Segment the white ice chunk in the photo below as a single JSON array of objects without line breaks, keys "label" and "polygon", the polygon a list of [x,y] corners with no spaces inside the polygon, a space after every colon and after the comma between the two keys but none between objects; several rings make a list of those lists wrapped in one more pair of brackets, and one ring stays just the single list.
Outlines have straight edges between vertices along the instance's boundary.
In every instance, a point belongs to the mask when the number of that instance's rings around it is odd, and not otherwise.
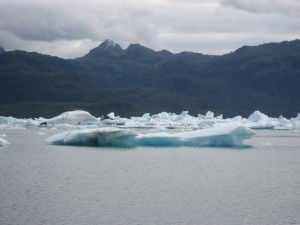
[{"label": "white ice chunk", "polygon": [[152,115],[152,118],[157,119],[159,119],[170,120],[171,114],[172,113],[162,112],[161,113]]},{"label": "white ice chunk", "polygon": [[112,112],[108,114],[107,115],[108,118],[113,120],[117,118],[114,113],[115,112]]},{"label": "white ice chunk", "polygon": [[39,124],[38,121],[31,119],[19,119],[12,117],[6,117],[0,116],[0,126],[3,127],[12,127],[16,126],[23,127],[37,126]]},{"label": "white ice chunk", "polygon": [[292,129],[293,127],[293,126],[290,121],[282,116],[280,116],[277,120],[276,122],[275,129]]},{"label": "white ice chunk", "polygon": [[269,117],[266,115],[258,111],[256,111],[250,115],[248,119],[248,124],[247,122],[246,126],[253,129],[291,129],[294,127],[293,126],[290,121],[282,116],[278,117],[280,118],[275,118]]},{"label": "white ice chunk", "polygon": [[223,114],[220,114],[220,115],[216,117],[216,119],[221,120],[223,120]]},{"label": "white ice chunk", "polygon": [[264,114],[259,111],[256,111],[252,113],[248,118],[249,121],[254,122],[262,122],[269,121],[269,117],[268,116]]},{"label": "white ice chunk", "polygon": [[209,110],[206,114],[206,119],[213,119],[214,117],[214,113],[210,111]]},{"label": "white ice chunk", "polygon": [[9,145],[9,142],[1,138],[0,139],[0,148],[2,146]]},{"label": "white ice chunk", "polygon": [[80,125],[91,124],[98,123],[98,120],[88,112],[80,110],[75,110],[77,111],[71,111],[63,113],[53,118],[49,119],[47,119],[40,124],[42,125],[50,125],[61,124]]},{"label": "white ice chunk", "polygon": [[131,117],[131,121],[132,120],[136,122],[146,122],[150,120],[151,118],[150,113],[146,113],[144,114],[140,117]]},{"label": "white ice chunk", "polygon": [[251,128],[252,129],[274,129],[275,125],[276,125],[273,119],[264,114],[259,111],[256,111],[252,113],[248,118],[249,124],[248,122],[247,127]]},{"label": "white ice chunk", "polygon": [[299,112],[296,118],[291,118],[290,121],[293,126],[294,129],[300,129],[300,114]]},{"label": "white ice chunk", "polygon": [[128,119],[124,118],[122,118],[119,116],[115,116],[115,114],[116,113],[112,112],[108,114],[107,115],[108,119],[105,119],[101,120],[101,124],[105,126],[121,126],[125,125],[125,124]]},{"label": "white ice chunk", "polygon": [[228,126],[222,126],[213,128],[171,134],[163,132],[161,133],[157,133],[139,134],[135,132],[127,130],[123,130],[118,128],[106,128],[88,129],[65,132],[57,134],[47,139],[47,142],[51,144],[62,145],[94,146],[114,146],[123,147],[146,146],[239,146],[243,145],[243,140],[252,137],[255,133],[250,129],[243,126],[236,126],[232,127]]},{"label": "white ice chunk", "polygon": [[203,118],[203,120],[206,119],[206,116],[202,115],[203,114],[198,114],[198,118],[202,120]]}]

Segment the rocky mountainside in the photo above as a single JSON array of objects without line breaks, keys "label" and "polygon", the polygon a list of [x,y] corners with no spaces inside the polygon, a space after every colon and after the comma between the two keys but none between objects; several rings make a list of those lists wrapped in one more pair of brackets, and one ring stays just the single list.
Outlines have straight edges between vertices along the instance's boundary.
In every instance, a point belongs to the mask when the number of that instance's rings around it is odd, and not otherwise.
[{"label": "rocky mountainside", "polygon": [[206,55],[199,53],[185,52],[174,54],[166,50],[156,51],[138,44],[131,44],[125,50],[111,40],[107,40],[84,56],[73,60],[67,60],[41,54],[21,51],[1,52],[0,57],[0,115],[9,115],[22,117],[35,116],[52,116],[67,110],[78,109],[87,110],[98,116],[113,111],[121,116],[139,115],[146,112],[155,113],[163,111],[170,111],[178,113],[184,110],[189,110],[191,114],[203,113],[209,110],[229,116],[238,115],[246,116],[258,109],[270,115],[278,116],[282,114],[288,117],[300,112],[300,40],[264,44],[256,46],[244,46],[233,52],[220,56]]},{"label": "rocky mountainside", "polygon": [[0,54],[5,52],[5,49],[4,48],[0,46]]}]

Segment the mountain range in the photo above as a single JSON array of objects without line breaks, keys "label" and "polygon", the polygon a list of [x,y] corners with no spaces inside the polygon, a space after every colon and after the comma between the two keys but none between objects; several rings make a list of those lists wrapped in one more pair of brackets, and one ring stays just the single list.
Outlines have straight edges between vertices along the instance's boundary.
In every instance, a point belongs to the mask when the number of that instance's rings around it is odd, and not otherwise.
[{"label": "mountain range", "polygon": [[27,52],[18,50],[6,52],[0,47],[0,115],[4,116],[27,117],[52,117],[64,111],[79,109],[87,110],[96,116],[104,115],[112,111],[121,116],[137,116],[147,112],[156,113],[164,111],[179,113],[184,110],[188,110],[192,115],[202,114],[209,110],[225,116],[233,116],[238,115],[247,116],[257,109],[271,116],[283,115],[287,117],[294,117],[300,110],[300,40],[286,41],[279,43],[269,43],[256,46],[244,46],[233,52],[220,56],[189,52],[183,52],[174,54],[166,50],[156,51],[138,44],[131,44],[125,50],[111,40],[107,40],[82,57],[74,59],[64,59],[34,52]]}]

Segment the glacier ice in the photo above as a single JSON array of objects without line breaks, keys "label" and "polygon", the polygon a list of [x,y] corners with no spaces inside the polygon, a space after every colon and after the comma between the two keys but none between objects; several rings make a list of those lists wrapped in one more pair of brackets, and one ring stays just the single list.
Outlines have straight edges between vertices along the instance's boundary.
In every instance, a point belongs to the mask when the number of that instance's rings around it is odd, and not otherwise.
[{"label": "glacier ice", "polygon": [[98,123],[98,119],[97,119],[88,112],[81,110],[74,110],[76,111],[71,111],[65,112],[57,116],[50,119],[46,119],[39,124],[42,125],[49,125],[62,124],[77,125],[81,125]]},{"label": "glacier ice", "polygon": [[108,114],[107,113],[107,117],[112,120],[119,118],[119,116],[115,116],[115,114],[116,113],[112,112]]},{"label": "glacier ice", "polygon": [[264,114],[259,111],[254,111],[248,118],[248,122],[247,126],[253,129],[274,129],[275,125],[272,120],[272,119],[268,117],[268,116]]},{"label": "glacier ice", "polygon": [[249,121],[254,122],[261,122],[268,121],[269,119],[269,117],[268,116],[264,114],[259,111],[256,111],[252,113],[248,118]]},{"label": "glacier ice", "polygon": [[213,119],[214,117],[214,113],[210,111],[209,110],[206,114],[206,119]]},{"label": "glacier ice", "polygon": [[247,122],[246,126],[253,129],[292,129],[293,127],[292,123],[287,119],[282,116],[281,116],[278,118],[271,118],[264,114],[259,111],[255,111],[255,112],[251,114],[248,118],[248,124]]},{"label": "glacier ice", "polygon": [[[274,129],[293,129],[293,125],[291,121],[282,116],[280,116],[276,122],[275,125]],[[295,127],[296,129],[296,126]]]},{"label": "glacier ice", "polygon": [[40,123],[36,120],[30,119],[19,119],[12,117],[8,117],[0,116],[0,127],[4,128],[7,127],[25,127],[38,126],[39,124]]},{"label": "glacier ice", "polygon": [[300,129],[300,116],[291,119],[287,119],[282,116],[275,118],[270,117],[259,111],[255,111],[247,118],[242,118],[240,115],[233,118],[226,118],[224,119],[222,115],[216,117],[213,112],[209,111],[204,115],[200,114],[196,117],[189,115],[188,111],[184,111],[180,114],[162,112],[157,114],[151,115],[147,113],[139,117],[124,118],[117,116],[112,112],[107,115],[108,119],[100,118],[95,117],[88,112],[80,110],[76,110],[63,113],[50,119],[39,118],[37,119],[19,119],[11,117],[4,117],[0,116],[0,128],[30,128],[38,127],[41,125],[49,125],[54,128],[64,128],[68,129],[73,128],[87,128],[112,127],[135,128],[153,128],[159,130],[177,129],[184,130],[188,130],[205,129],[214,127],[220,124],[236,125],[245,126],[252,129]]},{"label": "glacier ice", "polygon": [[62,132],[48,138],[47,141],[49,144],[60,145],[93,146],[105,146],[124,147],[147,146],[243,146],[243,140],[252,137],[255,133],[250,129],[243,126],[219,126],[212,128],[185,132],[173,133],[162,132],[156,133],[149,133],[143,134],[128,130],[117,128],[108,128],[86,129]]},{"label": "glacier ice", "polygon": [[300,129],[300,114],[299,112],[296,118],[291,118],[290,122],[292,125],[294,129]]},{"label": "glacier ice", "polygon": [[256,133],[250,129],[243,126],[220,126],[212,128],[176,133],[172,133],[172,134],[164,132],[161,133],[145,134],[138,135],[136,138],[136,145],[147,146],[189,146],[193,147],[202,146],[243,146],[243,140],[250,138]]},{"label": "glacier ice", "polygon": [[[123,118],[112,113],[107,114],[108,119],[96,118],[88,112],[80,110],[76,110],[63,113],[50,119],[39,118],[37,119],[19,119],[11,117],[4,117],[0,116],[0,129],[14,128],[23,129],[67,129],[68,131],[55,135],[47,139],[47,142],[51,144],[66,145],[105,146],[136,147],[134,146],[238,146],[243,145],[243,140],[251,137],[254,133],[251,129],[300,129],[300,114],[295,118],[288,119],[281,116],[277,118],[270,117],[259,111],[254,111],[247,119],[240,116],[225,119],[221,116],[215,116],[213,112],[208,111],[204,116],[200,114],[196,117],[189,115],[188,111],[184,111],[180,114],[162,112],[157,114],[151,115],[147,113],[139,117]],[[1,139],[1,145],[8,144],[7,140]],[[145,133],[136,133],[137,130]],[[37,134],[44,135],[43,131]],[[78,129],[71,132],[70,129]],[[42,125],[46,125],[46,127],[39,127]]]},{"label": "glacier ice", "polygon": [[132,138],[138,134],[134,132],[117,128],[107,127],[109,128],[102,128],[86,129],[71,131],[62,132],[48,138],[47,137],[47,142],[52,144],[59,145],[66,145],[89,146],[120,146],[125,147],[133,145]]},{"label": "glacier ice", "polygon": [[9,145],[9,142],[4,139],[0,138],[0,148],[2,146]]}]

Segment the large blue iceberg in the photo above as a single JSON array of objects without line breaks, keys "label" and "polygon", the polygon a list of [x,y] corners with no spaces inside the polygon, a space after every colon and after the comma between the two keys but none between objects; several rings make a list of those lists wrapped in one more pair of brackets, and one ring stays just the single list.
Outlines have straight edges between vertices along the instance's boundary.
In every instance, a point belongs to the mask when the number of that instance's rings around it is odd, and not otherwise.
[{"label": "large blue iceberg", "polygon": [[217,127],[200,130],[176,133],[168,133],[164,132],[154,133],[148,133],[144,134],[135,132],[134,131],[111,127],[107,128],[84,129],[80,130],[70,131],[59,133],[47,139],[48,144],[61,145],[90,146],[103,146],[124,147],[147,146],[167,147],[168,146],[244,146],[243,140],[250,138],[256,133],[254,131],[244,126],[221,126]]}]

